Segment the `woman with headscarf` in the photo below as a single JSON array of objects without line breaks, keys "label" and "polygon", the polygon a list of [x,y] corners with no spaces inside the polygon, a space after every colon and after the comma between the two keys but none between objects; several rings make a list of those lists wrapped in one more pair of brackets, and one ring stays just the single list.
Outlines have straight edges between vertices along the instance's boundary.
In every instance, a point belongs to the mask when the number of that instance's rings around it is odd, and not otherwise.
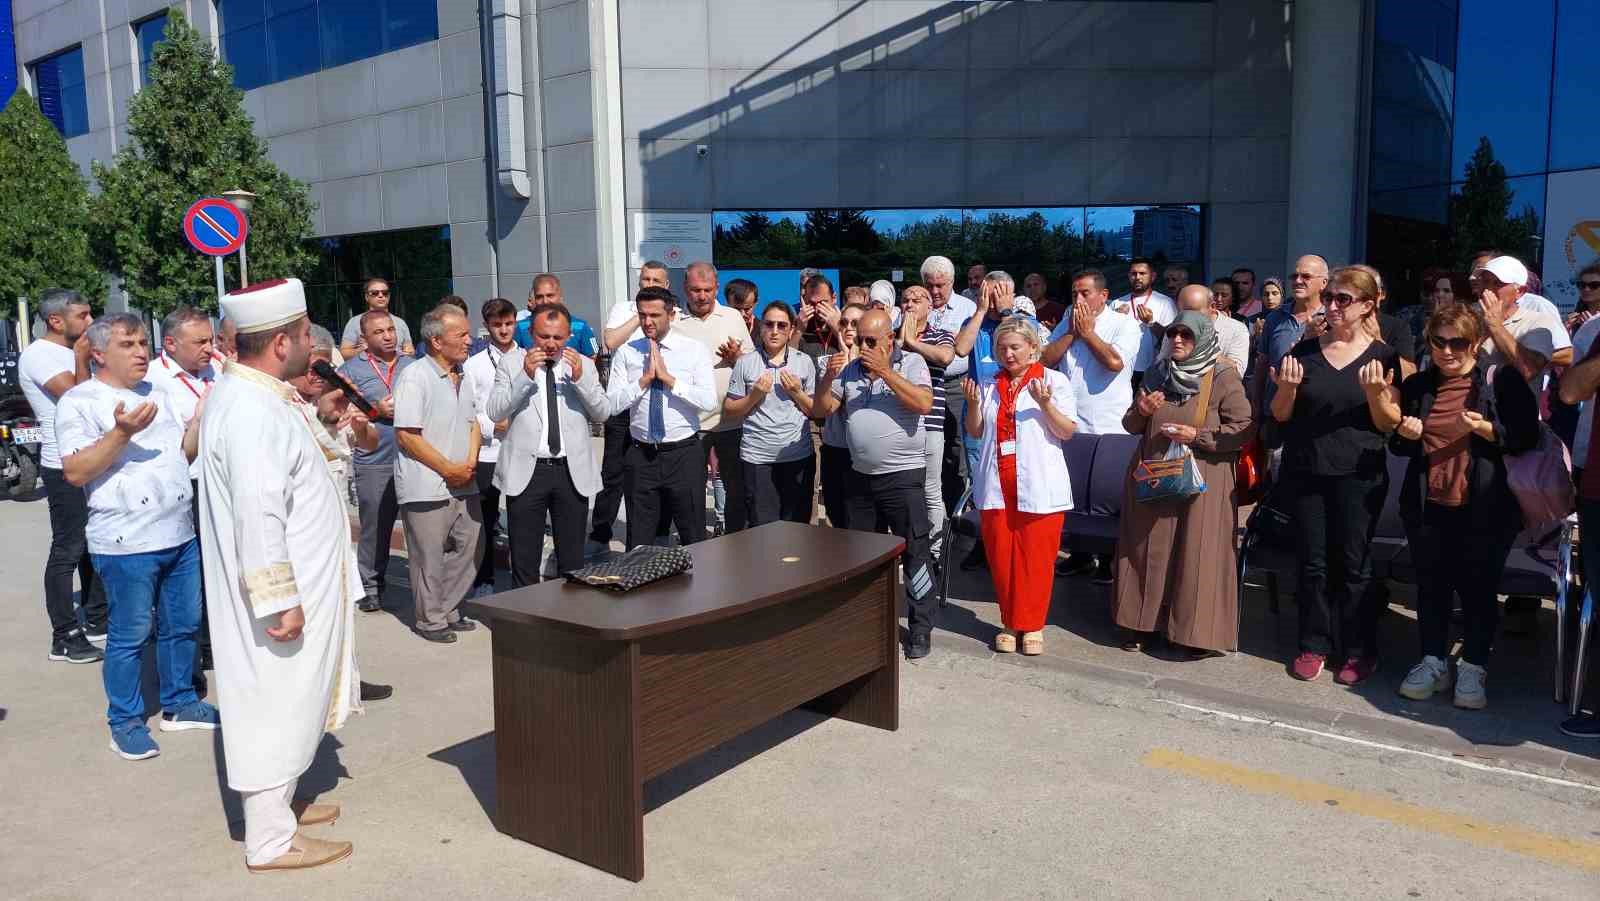
[{"label": "woman with headscarf", "polygon": [[[1128,433],[1142,436],[1125,482],[1119,536],[1113,619],[1124,632],[1123,650],[1138,651],[1154,633],[1161,633],[1187,656],[1201,657],[1237,647],[1236,504],[1234,486],[1236,455],[1254,431],[1251,410],[1240,374],[1230,365],[1216,365],[1221,358],[1212,320],[1199,312],[1182,311],[1166,331],[1170,352],[1152,367],[1122,422]],[[1163,458],[1174,444],[1185,445],[1193,455],[1206,489],[1189,499],[1148,502],[1136,501],[1133,476],[1140,461]]]},{"label": "woman with headscarf", "polygon": [[993,644],[998,653],[1020,650],[1027,656],[1043,652],[1043,632],[1053,589],[1053,566],[1060,541],[1065,512],[1073,503],[1063,446],[1076,430],[1074,397],[1065,375],[1040,364],[1042,341],[1032,319],[1011,315],[994,329],[993,350],[997,370],[964,380],[966,433],[980,443],[978,466],[973,469],[973,498],[981,513],[981,532],[1003,625]]}]

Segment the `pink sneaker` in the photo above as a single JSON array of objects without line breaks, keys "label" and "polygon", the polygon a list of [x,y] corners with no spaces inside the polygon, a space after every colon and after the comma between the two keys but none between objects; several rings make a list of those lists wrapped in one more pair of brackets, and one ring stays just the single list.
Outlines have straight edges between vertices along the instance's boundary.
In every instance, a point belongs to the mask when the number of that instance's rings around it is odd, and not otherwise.
[{"label": "pink sneaker", "polygon": [[1325,663],[1325,655],[1308,652],[1303,652],[1294,661],[1291,670],[1293,677],[1302,681],[1312,681],[1316,679],[1322,674]]},{"label": "pink sneaker", "polygon": [[1375,656],[1359,657],[1354,657],[1347,659],[1335,677],[1335,681],[1343,685],[1352,686],[1364,681],[1375,673],[1378,667],[1378,660]]}]

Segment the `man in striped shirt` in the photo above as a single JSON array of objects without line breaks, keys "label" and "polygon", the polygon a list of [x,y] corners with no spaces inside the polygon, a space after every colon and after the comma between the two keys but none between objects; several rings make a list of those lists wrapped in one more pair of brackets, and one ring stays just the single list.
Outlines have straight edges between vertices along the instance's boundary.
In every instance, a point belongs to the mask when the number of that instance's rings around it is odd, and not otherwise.
[{"label": "man in striped shirt", "polygon": [[932,381],[933,409],[923,417],[926,434],[927,464],[924,482],[924,494],[929,516],[932,551],[936,560],[942,549],[939,544],[945,513],[942,489],[942,467],[946,405],[945,369],[955,357],[954,335],[928,323],[932,297],[925,288],[913,285],[904,291],[899,305],[901,313],[898,340],[903,350],[918,354],[926,361]]}]

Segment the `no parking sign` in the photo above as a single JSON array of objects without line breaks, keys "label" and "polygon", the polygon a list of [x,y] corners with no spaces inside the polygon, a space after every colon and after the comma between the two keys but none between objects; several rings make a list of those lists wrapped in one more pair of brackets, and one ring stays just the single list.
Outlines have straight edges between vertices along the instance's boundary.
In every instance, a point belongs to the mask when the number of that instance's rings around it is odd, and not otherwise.
[{"label": "no parking sign", "polygon": [[201,253],[219,257],[237,252],[245,242],[249,230],[248,220],[240,209],[226,199],[214,197],[200,199],[189,207],[183,218],[183,229],[186,237],[192,246]]}]

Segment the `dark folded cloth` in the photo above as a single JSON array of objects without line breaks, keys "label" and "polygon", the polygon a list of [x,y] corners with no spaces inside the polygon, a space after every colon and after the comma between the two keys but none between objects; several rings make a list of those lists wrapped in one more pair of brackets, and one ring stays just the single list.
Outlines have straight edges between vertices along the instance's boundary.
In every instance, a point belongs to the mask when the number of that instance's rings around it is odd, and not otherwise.
[{"label": "dark folded cloth", "polygon": [[625,592],[668,577],[688,572],[692,569],[693,559],[688,549],[680,547],[661,547],[645,545],[637,547],[617,557],[570,572],[565,576],[569,580],[617,592]]}]

